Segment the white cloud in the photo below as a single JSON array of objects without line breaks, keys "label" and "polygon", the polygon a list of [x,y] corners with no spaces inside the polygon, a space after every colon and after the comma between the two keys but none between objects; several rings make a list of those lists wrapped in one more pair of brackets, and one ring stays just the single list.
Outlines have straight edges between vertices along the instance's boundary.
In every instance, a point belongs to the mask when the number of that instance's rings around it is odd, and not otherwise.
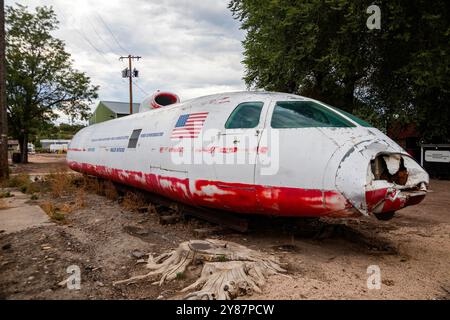
[{"label": "white cloud", "polygon": [[[117,0],[31,0],[25,1],[7,0],[6,5],[13,5],[16,1],[28,5],[30,9],[41,5],[53,6],[60,21],[60,27],[55,36],[65,41],[68,50],[72,55],[75,67],[87,73],[92,78],[92,83],[100,85],[99,99],[107,100],[128,101],[128,81],[121,78],[121,70],[128,65],[118,60],[119,55],[133,54],[142,56],[141,60],[133,64],[140,72],[140,77],[136,81],[143,90],[150,94],[158,89],[172,91],[178,94],[183,100],[218,92],[244,90],[241,41],[245,35],[239,29],[239,22],[234,20],[227,6],[228,0],[185,1],[181,0],[129,0],[125,1]],[[136,85],[133,89],[135,101],[140,102],[146,96]],[[129,51],[124,52],[115,41],[108,28],[112,31],[121,46]]]}]

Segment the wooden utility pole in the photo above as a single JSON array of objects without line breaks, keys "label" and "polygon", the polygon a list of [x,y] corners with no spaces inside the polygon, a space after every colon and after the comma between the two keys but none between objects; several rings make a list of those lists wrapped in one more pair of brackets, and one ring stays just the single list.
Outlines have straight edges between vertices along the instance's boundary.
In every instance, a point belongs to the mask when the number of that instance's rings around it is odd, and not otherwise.
[{"label": "wooden utility pole", "polygon": [[124,77],[128,77],[129,79],[129,87],[130,107],[130,115],[133,114],[133,98],[132,83],[133,85],[132,78],[134,77],[138,77],[138,72],[136,69],[132,70],[132,60],[136,59],[138,61],[143,57],[139,56],[135,56],[129,55],[127,56],[122,56],[119,58],[122,62],[123,59],[128,59],[129,65],[128,69],[123,70],[122,72],[122,76]]},{"label": "wooden utility pole", "polygon": [[8,129],[7,118],[6,95],[6,73],[5,44],[5,21],[4,0],[0,0],[0,4],[1,8],[0,13],[0,181],[9,178],[8,155]]}]

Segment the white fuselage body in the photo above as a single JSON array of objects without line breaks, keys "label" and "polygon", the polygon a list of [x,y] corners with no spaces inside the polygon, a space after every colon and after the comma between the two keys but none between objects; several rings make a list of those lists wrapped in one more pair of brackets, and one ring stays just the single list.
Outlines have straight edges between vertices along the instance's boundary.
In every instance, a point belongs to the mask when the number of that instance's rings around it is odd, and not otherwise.
[{"label": "white fuselage body", "polygon": [[[408,159],[416,171],[421,171],[401,147],[377,129],[360,125],[344,114],[325,106],[355,125],[349,128],[321,127],[278,129],[270,128],[272,114],[276,101],[312,100],[298,95],[261,92],[240,92],[207,96],[86,127],[76,134],[70,143],[67,159],[72,169],[150,191],[193,206],[202,206],[244,213],[290,216],[349,216],[357,213],[368,214],[371,205],[367,203],[367,192],[384,189],[391,192],[392,184],[372,183],[368,168],[371,160],[380,153],[400,154]],[[235,108],[242,102],[264,102],[259,123],[254,129],[225,129],[225,123]],[[181,139],[174,135],[174,131],[181,116],[189,114],[200,115],[199,135]],[[418,177],[411,177],[407,184],[411,188],[421,182],[428,183],[428,176],[421,172]],[[135,147],[128,148],[134,130],[138,138]]]}]

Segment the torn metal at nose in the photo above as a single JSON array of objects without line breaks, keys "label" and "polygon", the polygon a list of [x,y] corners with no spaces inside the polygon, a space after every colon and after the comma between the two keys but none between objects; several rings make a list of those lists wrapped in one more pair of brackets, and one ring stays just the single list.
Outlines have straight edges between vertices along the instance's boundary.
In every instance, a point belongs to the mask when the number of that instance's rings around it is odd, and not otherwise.
[{"label": "torn metal at nose", "polygon": [[378,214],[390,213],[410,205],[419,203],[425,196],[429,179],[428,175],[419,164],[403,151],[394,149],[382,141],[365,141],[348,149],[342,158],[336,172],[336,187],[348,200],[359,211],[364,215],[375,214],[378,218]]},{"label": "torn metal at nose", "polygon": [[374,215],[385,213],[393,212],[407,206],[420,203],[426,195],[429,178],[427,173],[411,158],[407,155],[398,153],[381,153],[371,160],[370,167],[368,174],[368,184],[366,188],[366,201],[369,212],[376,214]]}]

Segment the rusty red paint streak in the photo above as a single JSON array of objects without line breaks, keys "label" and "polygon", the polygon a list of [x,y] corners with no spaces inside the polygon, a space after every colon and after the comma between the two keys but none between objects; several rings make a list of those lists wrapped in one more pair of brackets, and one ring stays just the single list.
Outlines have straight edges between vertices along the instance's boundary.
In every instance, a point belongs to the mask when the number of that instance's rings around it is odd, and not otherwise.
[{"label": "rusty red paint streak", "polygon": [[339,192],[297,188],[267,186],[204,180],[196,180],[191,190],[189,179],[182,179],[152,174],[145,174],[141,172],[109,168],[99,165],[94,165],[83,163],[69,162],[70,169],[111,180],[156,193],[186,204],[228,210],[240,213],[249,213],[284,216],[324,216],[338,212],[347,212],[351,214],[349,203]]},{"label": "rusty red paint streak", "polygon": [[256,149],[256,152],[262,154],[267,153],[268,151],[268,147],[262,147],[258,146]]},{"label": "rusty red paint streak", "polygon": [[170,137],[173,139],[177,139],[175,140],[182,139],[188,139],[197,138],[197,136],[195,135],[188,135],[184,136],[178,135],[174,135]]},{"label": "rusty red paint streak", "polygon": [[237,147],[217,147],[213,146],[215,147],[203,148],[198,148],[194,150],[197,153],[209,153],[211,154],[216,152],[219,153],[235,153],[239,150],[238,149]]},{"label": "rusty red paint streak", "polygon": [[257,197],[263,212],[269,212],[273,211],[275,203],[276,211],[281,212],[286,216],[325,216],[332,212],[346,209],[349,206],[347,201],[338,191],[324,191],[316,189],[307,189],[267,186],[257,186]]},{"label": "rusty red paint streak", "polygon": [[217,148],[217,152],[222,153],[237,153],[238,149],[237,147],[223,147],[221,148]]},{"label": "rusty red paint streak", "polygon": [[209,101],[209,104],[219,104],[226,103],[230,102],[230,97],[221,97],[223,98],[214,99]]},{"label": "rusty red paint streak", "polygon": [[185,150],[184,149],[183,147],[160,147],[160,153],[168,152],[171,153],[181,153]]},{"label": "rusty red paint streak", "polygon": [[[209,147],[207,148],[197,148],[193,150],[197,153],[211,153],[211,154],[216,152],[219,153],[228,153],[247,152],[252,153],[257,152],[255,153],[263,154],[268,152],[268,148],[266,147],[248,148],[228,147]],[[182,147],[160,147],[159,149],[160,153],[168,152],[171,153],[179,153],[184,152],[184,148]]]}]

